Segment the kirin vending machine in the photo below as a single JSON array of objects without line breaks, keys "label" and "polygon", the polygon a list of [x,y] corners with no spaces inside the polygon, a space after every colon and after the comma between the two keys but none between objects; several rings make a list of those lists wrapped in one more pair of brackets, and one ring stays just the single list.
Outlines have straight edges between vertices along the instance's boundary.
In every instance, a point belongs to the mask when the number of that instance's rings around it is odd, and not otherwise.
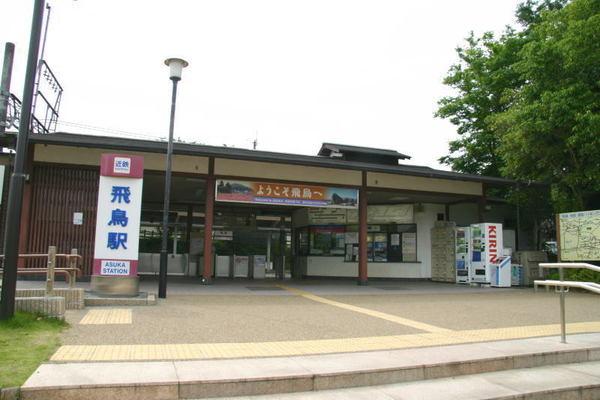
[{"label": "kirin vending machine", "polygon": [[471,239],[471,227],[457,227],[455,231],[456,255],[456,283],[467,284],[471,283]]},{"label": "kirin vending machine", "polygon": [[[496,280],[492,276],[493,272],[495,278],[501,274],[496,274],[496,270],[499,266],[502,258],[503,242],[502,224],[496,223],[471,224],[471,254],[472,282],[479,283],[496,284]],[[510,287],[510,278],[508,284]],[[500,282],[496,285],[500,286]]]}]

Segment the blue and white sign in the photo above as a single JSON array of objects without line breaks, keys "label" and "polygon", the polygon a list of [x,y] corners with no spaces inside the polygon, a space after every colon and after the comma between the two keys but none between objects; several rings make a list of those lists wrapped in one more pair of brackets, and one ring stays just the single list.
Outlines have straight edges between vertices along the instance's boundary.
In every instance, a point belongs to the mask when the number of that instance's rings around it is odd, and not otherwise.
[{"label": "blue and white sign", "polygon": [[109,155],[102,155],[101,174],[99,184],[93,274],[105,276],[136,276],[139,251],[139,236],[143,178],[143,158],[135,156]]}]

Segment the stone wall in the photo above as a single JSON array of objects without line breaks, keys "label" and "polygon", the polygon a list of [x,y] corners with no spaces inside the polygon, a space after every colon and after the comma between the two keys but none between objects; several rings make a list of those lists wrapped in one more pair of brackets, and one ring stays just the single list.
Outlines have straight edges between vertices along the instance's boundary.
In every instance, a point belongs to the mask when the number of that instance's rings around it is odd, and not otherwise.
[{"label": "stone wall", "polygon": [[65,310],[65,299],[62,297],[18,297],[15,300],[15,311],[19,311],[37,314],[59,319],[64,320]]},{"label": "stone wall", "polygon": [[534,280],[539,279],[543,279],[544,271],[539,266],[539,264],[548,261],[547,254],[541,251],[520,251],[515,253],[512,262],[523,266],[523,284],[526,286],[531,286],[534,284]]},{"label": "stone wall", "polygon": [[431,249],[432,271],[432,281],[445,282],[456,282],[455,251],[455,229],[456,225],[454,222],[442,221],[436,221],[434,226],[431,230]]},{"label": "stone wall", "polygon": [[[84,309],[84,288],[59,288],[53,290],[52,296],[64,297],[65,301],[65,309]],[[45,289],[40,288],[38,289],[16,289],[16,297],[45,297]]]}]

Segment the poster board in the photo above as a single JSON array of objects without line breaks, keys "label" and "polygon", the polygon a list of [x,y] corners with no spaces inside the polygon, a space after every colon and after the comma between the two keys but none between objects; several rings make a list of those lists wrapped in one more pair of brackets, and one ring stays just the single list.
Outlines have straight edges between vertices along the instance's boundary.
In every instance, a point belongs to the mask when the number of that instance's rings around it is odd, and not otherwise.
[{"label": "poster board", "polygon": [[308,223],[312,225],[325,225],[330,224],[341,225],[346,224],[346,209],[332,208],[312,208],[308,210]]},{"label": "poster board", "polygon": [[415,232],[402,232],[402,262],[417,262],[417,237]]},{"label": "poster board", "polygon": [[[369,224],[385,224],[389,223],[406,224],[414,223],[414,209],[413,204],[397,204],[395,205],[369,205],[367,209],[367,220]],[[353,210],[347,210],[347,220],[348,224],[358,224],[358,209]]]},{"label": "poster board", "polygon": [[559,241],[559,256],[561,261],[600,261],[600,210],[592,210],[590,211],[584,211],[559,214],[557,219],[558,223]]}]

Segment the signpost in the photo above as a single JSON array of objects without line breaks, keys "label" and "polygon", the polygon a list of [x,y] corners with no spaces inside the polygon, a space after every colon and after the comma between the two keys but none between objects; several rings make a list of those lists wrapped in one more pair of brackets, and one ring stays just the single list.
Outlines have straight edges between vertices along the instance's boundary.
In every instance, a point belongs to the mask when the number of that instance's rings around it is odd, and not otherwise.
[{"label": "signpost", "polygon": [[101,161],[93,269],[91,284],[93,292],[102,295],[119,295],[136,296],[138,292],[138,278],[137,274],[140,221],[143,175],[143,158],[139,156],[112,154],[102,154]]}]

